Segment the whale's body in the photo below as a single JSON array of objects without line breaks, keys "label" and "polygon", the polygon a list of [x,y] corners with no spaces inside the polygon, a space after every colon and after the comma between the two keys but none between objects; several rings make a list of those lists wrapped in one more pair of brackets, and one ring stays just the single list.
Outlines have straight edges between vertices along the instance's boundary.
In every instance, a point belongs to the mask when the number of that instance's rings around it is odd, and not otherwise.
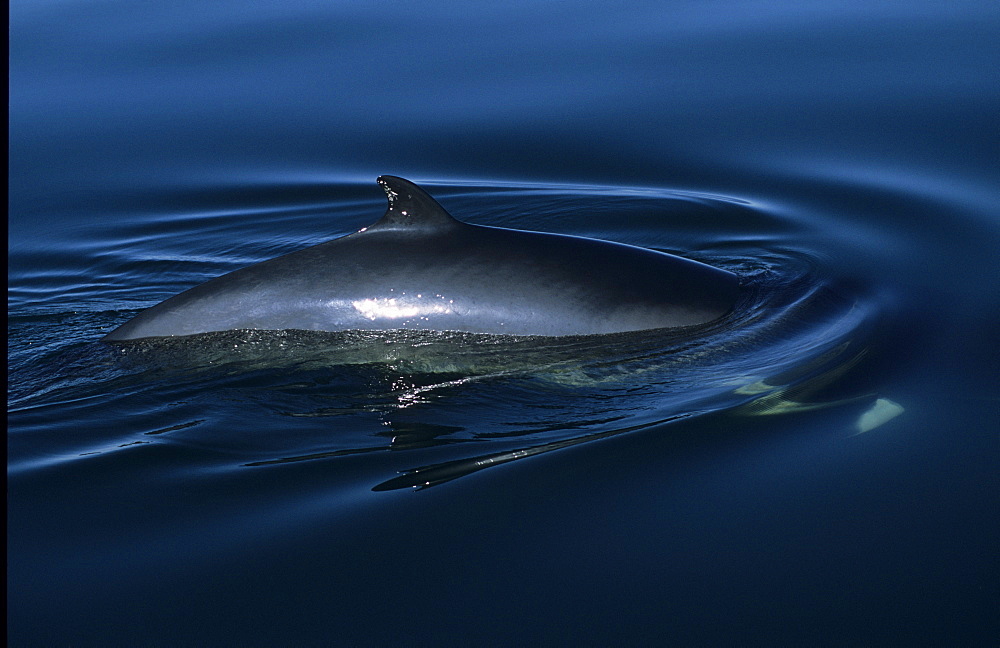
[{"label": "whale's body", "polygon": [[237,270],[180,293],[144,311],[105,336],[106,342],[241,329],[296,329],[325,331],[415,329],[546,336],[598,334],[703,324],[718,319],[732,309],[738,293],[738,278],[732,273],[680,257],[623,244],[571,236],[470,225],[454,219],[418,186],[400,178],[384,175],[377,180],[389,197],[389,209],[377,223],[350,235]]}]

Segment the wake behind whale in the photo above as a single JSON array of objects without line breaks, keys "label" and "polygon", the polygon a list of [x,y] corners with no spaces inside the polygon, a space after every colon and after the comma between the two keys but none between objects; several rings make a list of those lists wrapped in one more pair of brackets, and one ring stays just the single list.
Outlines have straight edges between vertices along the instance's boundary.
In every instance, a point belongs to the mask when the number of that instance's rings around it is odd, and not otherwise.
[{"label": "wake behind whale", "polygon": [[517,335],[560,336],[602,334],[697,325],[715,321],[732,310],[740,291],[737,275],[682,257],[622,244],[573,236],[472,225],[456,220],[418,186],[394,175],[377,178],[388,197],[389,208],[378,222],[353,234],[244,268],[196,286],[146,310],[103,337],[106,342],[246,329],[328,331],[367,330],[428,330]]}]

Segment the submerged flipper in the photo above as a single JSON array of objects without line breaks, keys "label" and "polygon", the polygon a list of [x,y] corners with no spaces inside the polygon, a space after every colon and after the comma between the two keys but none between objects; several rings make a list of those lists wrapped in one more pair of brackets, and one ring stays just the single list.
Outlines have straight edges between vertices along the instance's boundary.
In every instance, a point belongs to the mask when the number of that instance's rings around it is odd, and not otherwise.
[{"label": "submerged flipper", "polygon": [[462,223],[454,218],[429,195],[414,183],[399,177],[384,175],[376,179],[388,196],[389,206],[383,217],[367,230],[384,229],[446,229]]}]

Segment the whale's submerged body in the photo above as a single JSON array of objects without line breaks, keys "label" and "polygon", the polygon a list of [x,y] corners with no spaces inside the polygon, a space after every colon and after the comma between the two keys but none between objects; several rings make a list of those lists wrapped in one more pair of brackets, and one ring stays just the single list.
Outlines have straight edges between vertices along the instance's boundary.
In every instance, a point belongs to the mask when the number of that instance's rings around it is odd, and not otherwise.
[{"label": "whale's submerged body", "polygon": [[391,175],[377,179],[389,198],[389,209],[377,223],[350,235],[237,270],[180,293],[144,311],[105,336],[106,341],[195,334],[240,329],[296,329],[326,331],[416,329],[500,334],[553,336],[599,334],[704,324],[724,316],[735,306],[739,282],[735,274],[669,254],[601,240],[473,225],[457,221],[417,185]]}]

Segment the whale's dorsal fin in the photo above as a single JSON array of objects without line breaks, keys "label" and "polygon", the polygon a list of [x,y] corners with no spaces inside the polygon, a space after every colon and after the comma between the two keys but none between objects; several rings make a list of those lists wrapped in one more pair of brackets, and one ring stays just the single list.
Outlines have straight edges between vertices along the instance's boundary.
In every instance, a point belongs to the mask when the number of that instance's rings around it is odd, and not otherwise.
[{"label": "whale's dorsal fin", "polygon": [[367,229],[397,229],[430,230],[447,229],[462,223],[454,218],[429,195],[414,183],[396,176],[383,175],[376,179],[387,195],[389,204],[387,211],[381,219]]}]

